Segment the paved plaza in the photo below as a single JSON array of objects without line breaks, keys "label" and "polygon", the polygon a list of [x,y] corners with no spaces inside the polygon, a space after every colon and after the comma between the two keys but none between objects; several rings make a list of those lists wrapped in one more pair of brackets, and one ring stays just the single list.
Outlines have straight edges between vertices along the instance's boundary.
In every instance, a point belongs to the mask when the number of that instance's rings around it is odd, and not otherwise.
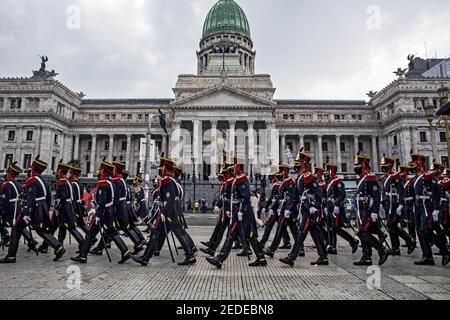
[{"label": "paved plaza", "polygon": [[[68,252],[60,262],[52,262],[53,254],[38,256],[26,252],[26,248],[22,245],[19,251],[17,264],[9,265],[0,265],[0,293],[3,299],[108,299],[138,299],[196,300],[200,299],[229,300],[279,299],[284,300],[348,299],[355,300],[368,299],[397,300],[412,299],[450,299],[450,268],[440,266],[440,257],[436,259],[437,265],[433,267],[416,267],[412,264],[419,256],[419,249],[413,255],[392,258],[380,269],[381,281],[377,282],[377,270],[368,270],[364,267],[354,267],[351,262],[360,258],[361,250],[354,257],[341,240],[338,256],[330,256],[330,266],[320,267],[310,266],[310,262],[317,257],[308,239],[305,258],[300,258],[293,269],[283,265],[277,260],[289,253],[285,250],[277,252],[274,259],[268,259],[268,266],[264,268],[249,268],[247,258],[240,258],[233,252],[220,271],[206,262],[204,253],[199,252],[197,256],[198,264],[188,267],[181,267],[172,263],[166,244],[160,257],[151,259],[148,267],[142,267],[130,261],[123,265],[118,265],[119,251],[113,246],[111,252],[114,263],[109,263],[106,256],[90,256],[87,265],[73,264],[68,257],[75,255],[76,247],[74,243],[66,245]],[[196,244],[208,239],[212,231],[212,226],[192,226],[189,230]],[[368,289],[367,279],[372,275],[369,282],[380,289]],[[78,270],[81,275],[81,283],[77,282]],[[175,258],[181,262],[181,255]]]}]

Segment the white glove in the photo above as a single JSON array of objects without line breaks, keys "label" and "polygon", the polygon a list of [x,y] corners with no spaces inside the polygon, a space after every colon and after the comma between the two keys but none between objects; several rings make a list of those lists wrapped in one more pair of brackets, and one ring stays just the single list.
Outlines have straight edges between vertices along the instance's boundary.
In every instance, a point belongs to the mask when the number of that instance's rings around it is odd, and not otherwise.
[{"label": "white glove", "polygon": [[402,209],[405,207],[403,205],[399,205],[396,211],[397,215],[400,216],[402,215]]},{"label": "white glove", "polygon": [[257,218],[256,217],[256,222],[258,227],[263,227],[264,225],[263,221],[261,219]]},{"label": "white glove", "polygon": [[271,208],[269,211],[270,216],[273,216],[275,214],[273,210]]},{"label": "white glove", "polygon": [[27,215],[26,214],[23,218],[24,221],[27,225],[31,223],[31,217]]},{"label": "white glove", "polygon": [[284,212],[284,216],[287,220],[291,215],[291,211],[287,210],[285,210]]},{"label": "white glove", "polygon": [[439,221],[439,217],[440,211],[438,210],[434,210],[432,214],[433,218],[433,219],[434,222],[438,222]]},{"label": "white glove", "polygon": [[373,213],[372,212],[371,217],[372,222],[377,222],[378,220],[379,215],[377,213]]},{"label": "white glove", "polygon": [[100,220],[102,220],[98,217],[95,217],[95,224],[98,224],[96,225],[100,224]]},{"label": "white glove", "polygon": [[160,215],[162,223],[166,222],[165,221],[165,215],[161,213]]},{"label": "white glove", "polygon": [[230,211],[226,211],[226,215],[230,218],[231,218],[231,212]]},{"label": "white glove", "polygon": [[241,222],[243,219],[243,213],[242,212],[238,212],[238,216],[237,214],[238,218],[239,219],[237,220]]},{"label": "white glove", "polygon": [[219,213],[220,209],[218,206],[215,206],[214,209],[214,213],[217,214]]},{"label": "white glove", "polygon": [[266,210],[264,207],[261,212],[263,215],[266,214]]},{"label": "white glove", "polygon": [[337,205],[336,207],[335,205],[333,213],[336,214],[340,214],[340,209]]},{"label": "white glove", "polygon": [[311,207],[309,210],[311,215],[313,215],[318,211],[315,207]]},{"label": "white glove", "polygon": [[328,215],[328,208],[324,208],[324,214],[327,215]]}]

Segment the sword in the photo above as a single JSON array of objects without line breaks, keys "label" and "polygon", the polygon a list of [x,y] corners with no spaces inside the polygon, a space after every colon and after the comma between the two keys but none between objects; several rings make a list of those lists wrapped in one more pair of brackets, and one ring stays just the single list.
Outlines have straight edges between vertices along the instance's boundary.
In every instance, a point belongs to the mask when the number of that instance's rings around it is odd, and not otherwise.
[{"label": "sword", "polygon": [[[172,250],[170,243],[170,240],[168,234],[166,222],[166,218],[165,217],[163,223],[165,235],[167,241],[166,241],[168,246],[171,257],[173,263],[175,263],[175,261]],[[160,209],[160,216],[162,213],[162,203],[159,203]]]},{"label": "sword", "polygon": [[98,224],[100,234],[101,236],[101,240],[105,249],[108,259],[111,264],[112,260],[111,258],[108,250],[107,247],[103,230],[103,228],[100,223],[99,221],[99,226]]}]

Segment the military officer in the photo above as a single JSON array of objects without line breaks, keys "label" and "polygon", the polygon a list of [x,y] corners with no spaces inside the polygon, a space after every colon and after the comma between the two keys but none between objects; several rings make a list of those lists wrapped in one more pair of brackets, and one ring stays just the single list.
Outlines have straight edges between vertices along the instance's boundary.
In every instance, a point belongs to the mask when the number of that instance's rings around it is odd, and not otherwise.
[{"label": "military officer", "polygon": [[160,183],[160,209],[154,222],[150,240],[143,255],[141,256],[132,256],[133,260],[141,265],[146,266],[156,250],[158,243],[161,243],[161,237],[167,237],[168,232],[172,231],[182,246],[186,257],[183,262],[178,263],[178,265],[189,265],[197,263],[195,257],[189,242],[186,238],[180,218],[182,211],[181,205],[179,200],[182,195],[174,178],[174,170],[175,162],[169,158],[161,157],[160,170],[163,178]]},{"label": "military officer", "polygon": [[373,234],[379,234],[379,228],[378,224],[381,199],[381,194],[379,184],[376,176],[370,172],[370,157],[358,154],[355,158],[354,168],[355,172],[360,178],[357,186],[356,197],[358,232],[358,236],[361,240],[363,255],[360,261],[354,262],[355,266],[367,266],[372,265],[372,248],[377,249],[379,256],[379,260],[378,264],[381,266],[387,261],[389,254],[381,239],[377,239]]},{"label": "military officer", "polygon": [[61,160],[57,168],[59,179],[57,182],[56,191],[56,198],[55,211],[57,212],[59,225],[58,241],[63,244],[66,237],[67,231],[74,237],[80,248],[84,240],[82,236],[76,227],[76,218],[74,210],[74,199],[75,199],[73,186],[68,176],[71,169],[71,166],[65,163]]},{"label": "military officer", "polygon": [[6,170],[6,180],[0,187],[0,213],[3,225],[7,228],[11,227],[11,241],[8,250],[8,254],[5,258],[0,260],[0,263],[12,263],[16,262],[16,255],[21,236],[22,234],[28,243],[29,251],[33,251],[37,252],[36,246],[37,242],[33,239],[29,230],[25,228],[26,226],[21,220],[21,227],[17,228],[17,222],[23,214],[22,202],[24,201],[22,187],[15,179],[22,171],[22,170],[15,162],[10,164]]},{"label": "military officer", "polygon": [[280,244],[283,236],[289,227],[294,238],[297,238],[298,230],[295,220],[297,216],[297,210],[291,210],[292,203],[294,203],[296,198],[295,187],[297,182],[289,176],[290,170],[289,166],[285,164],[281,164],[279,167],[279,172],[283,174],[282,179],[277,196],[277,205],[276,209],[279,213],[279,219],[275,236],[269,248],[265,249],[264,252],[267,256],[273,257]]},{"label": "military officer", "polygon": [[404,165],[399,167],[400,175],[401,180],[404,186],[404,206],[402,212],[402,219],[408,229],[408,233],[411,238],[413,242],[413,246],[416,247],[416,231],[414,219],[414,208],[415,200],[414,189],[414,185],[415,175],[410,175],[409,169],[410,171],[409,165]]},{"label": "military officer", "polygon": [[337,175],[337,165],[328,163],[325,167],[327,177],[329,177],[329,182],[326,191],[327,196],[326,209],[329,230],[330,232],[328,254],[337,254],[337,234],[349,243],[352,249],[352,254],[356,253],[360,242],[350,235],[347,231],[343,229],[346,226],[350,225],[345,213],[345,209],[346,191],[344,182]]},{"label": "military officer", "polygon": [[226,240],[218,256],[212,257],[206,257],[207,261],[216,267],[220,269],[232,250],[233,241],[238,238],[238,234],[241,234],[242,243],[244,248],[248,240],[256,256],[256,261],[249,263],[249,266],[255,267],[260,266],[267,266],[262,247],[258,240],[256,221],[250,198],[251,196],[250,184],[248,178],[244,173],[242,169],[242,160],[235,158],[234,165],[234,180],[231,187],[231,196],[230,201],[231,215],[230,226]]},{"label": "military officer", "polygon": [[[86,235],[87,231],[87,226],[85,220],[87,216],[87,211],[86,213],[85,207],[83,203],[83,192],[84,188],[79,178],[83,170],[74,165],[71,165],[70,174],[70,179],[72,184],[74,200],[73,199],[74,211],[77,225]],[[85,204],[88,205],[90,204]]]},{"label": "military officer", "polygon": [[118,232],[118,225],[113,210],[114,201],[115,195],[113,183],[109,179],[114,170],[114,166],[104,160],[101,163],[101,167],[98,181],[95,190],[95,201],[93,201],[93,208],[96,213],[92,216],[88,225],[88,232],[82,245],[79,255],[70,259],[73,261],[85,264],[87,261],[87,256],[93,240],[100,231],[102,239],[101,243],[105,244],[106,240],[106,237],[114,242],[121,253],[121,259],[118,264],[123,264],[130,258],[130,254],[128,248]]},{"label": "military officer", "polygon": [[145,197],[145,193],[144,189],[141,184],[142,184],[143,180],[139,175],[136,175],[133,181],[134,191],[133,202],[134,200],[135,214],[141,219],[143,219],[148,216],[149,213]]},{"label": "military officer", "polygon": [[434,171],[426,171],[425,166],[426,156],[419,154],[411,154],[411,171],[415,172],[417,176],[414,183],[415,201],[415,218],[417,233],[422,252],[422,258],[414,263],[417,265],[435,265],[431,248],[433,243],[439,248],[442,253],[442,265],[449,264],[450,258],[445,237],[443,234],[439,220],[441,212],[440,207],[441,191]]},{"label": "military officer", "polygon": [[405,191],[403,182],[401,181],[400,172],[393,172],[394,163],[394,159],[384,155],[381,162],[381,171],[385,174],[382,179],[383,189],[383,198],[382,203],[386,217],[386,226],[389,233],[391,244],[392,255],[396,256],[400,255],[400,242],[399,238],[401,238],[406,242],[408,250],[408,254],[410,254],[414,251],[415,247],[413,240],[411,237],[401,226],[402,211],[404,207]]},{"label": "military officer", "polygon": [[293,266],[296,259],[304,246],[304,241],[309,232],[310,232],[318,253],[319,257],[317,261],[310,263],[313,265],[328,265],[328,259],[323,237],[320,227],[318,223],[321,214],[322,196],[322,191],[318,183],[314,178],[310,166],[311,156],[302,149],[297,153],[296,161],[300,168],[299,170],[302,174],[297,181],[296,191],[299,201],[292,203],[289,211],[293,211],[297,207],[299,214],[298,220],[299,224],[299,231],[292,250],[290,254],[285,258],[279,259],[282,263]]}]

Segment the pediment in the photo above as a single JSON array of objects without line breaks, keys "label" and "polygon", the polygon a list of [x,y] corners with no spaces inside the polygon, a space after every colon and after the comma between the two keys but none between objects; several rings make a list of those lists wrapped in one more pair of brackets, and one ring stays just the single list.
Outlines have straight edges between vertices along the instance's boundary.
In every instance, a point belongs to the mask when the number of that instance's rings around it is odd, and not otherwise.
[{"label": "pediment", "polygon": [[271,108],[277,105],[273,102],[240,90],[226,86],[221,86],[203,91],[193,96],[176,101],[173,102],[171,106],[175,108],[243,108],[247,107],[258,108]]}]

